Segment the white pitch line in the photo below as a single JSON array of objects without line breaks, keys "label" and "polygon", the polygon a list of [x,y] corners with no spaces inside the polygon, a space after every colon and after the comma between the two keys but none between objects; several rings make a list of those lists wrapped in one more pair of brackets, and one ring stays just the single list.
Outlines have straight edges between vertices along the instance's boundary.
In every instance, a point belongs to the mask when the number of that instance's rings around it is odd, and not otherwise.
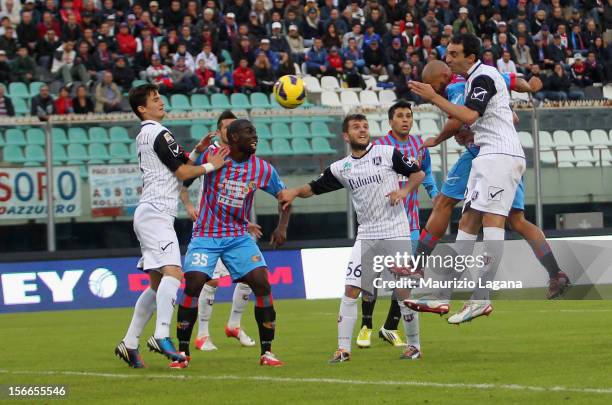
[{"label": "white pitch line", "polygon": [[612,388],[576,388],[559,386],[547,387],[514,384],[466,383],[444,383],[420,381],[376,381],[328,378],[306,378],[286,377],[252,376],[221,375],[217,376],[203,375],[140,374],[110,373],[71,371],[46,371],[6,370],[0,369],[0,374],[27,375],[53,375],[94,377],[122,379],[127,378],[133,378],[179,380],[222,380],[255,381],[298,383],[321,383],[355,385],[411,386],[445,388],[460,388],[482,390],[494,390],[498,389],[519,391],[542,392],[565,392],[599,394],[612,394]]}]

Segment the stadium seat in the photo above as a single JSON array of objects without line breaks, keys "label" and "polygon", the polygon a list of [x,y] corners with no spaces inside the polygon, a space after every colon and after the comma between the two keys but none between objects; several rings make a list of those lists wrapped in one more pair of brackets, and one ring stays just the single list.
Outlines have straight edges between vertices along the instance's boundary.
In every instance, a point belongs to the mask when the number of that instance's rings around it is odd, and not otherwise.
[{"label": "stadium seat", "polygon": [[336,77],[334,76],[325,76],[321,77],[321,87],[323,90],[332,91],[338,91],[341,89],[338,81]]},{"label": "stadium seat", "polygon": [[576,147],[589,146],[591,145],[591,141],[589,136],[587,132],[583,130],[576,130],[572,131],[572,144]]},{"label": "stadium seat", "polygon": [[341,104],[337,94],[331,91],[323,91],[321,95],[321,103],[323,106],[330,107],[342,107],[342,104]]},{"label": "stadium seat", "polygon": [[263,93],[260,92],[256,92],[251,94],[250,103],[252,108],[265,108],[263,109],[271,108],[272,106],[267,95]]},{"label": "stadium seat", "polygon": [[292,137],[297,138],[310,138],[311,134],[309,129],[305,122],[295,122],[291,124],[291,129]]},{"label": "stadium seat", "polygon": [[194,140],[198,141],[204,137],[209,131],[208,127],[204,125],[200,124],[195,124],[190,126],[190,136],[192,140]]},{"label": "stadium seat", "polygon": [[307,75],[302,78],[303,79],[306,90],[311,93],[321,93],[322,89],[318,79],[314,76]]},{"label": "stadium seat", "polygon": [[569,133],[566,131],[562,130],[558,130],[553,132],[553,138],[556,150],[564,149],[568,149],[572,146],[573,146],[572,140]]},{"label": "stadium seat", "polygon": [[53,143],[57,143],[60,144],[65,145],[69,143],[66,133],[64,129],[60,127],[53,127],[52,130],[52,139]]},{"label": "stadium seat", "polygon": [[[374,120],[368,120],[370,135],[373,137],[379,137],[384,135],[381,130],[378,121]],[[318,136],[317,132],[314,134]]]},{"label": "stadium seat", "polygon": [[127,146],[123,143],[112,143],[109,148],[110,152],[110,158],[109,163],[113,164],[116,163],[125,163],[125,161],[129,161],[131,157],[130,151],[129,151]]},{"label": "stadium seat", "polygon": [[340,102],[344,110],[347,111],[352,107],[355,107],[360,105],[361,104],[358,96],[354,91],[350,90],[345,90],[340,93]]},{"label": "stadium seat", "polygon": [[132,143],[132,139],[129,136],[127,129],[123,127],[116,126],[112,127],[111,127],[109,131],[110,135],[110,141],[114,143],[119,142],[128,143]]},{"label": "stadium seat", "polygon": [[61,144],[53,143],[52,145],[53,151],[52,149],[53,163],[55,165],[59,165],[67,161],[69,159],[68,158],[65,147]]},{"label": "stadium seat", "polygon": [[[275,122],[271,124],[271,136],[273,139],[278,138],[283,138],[287,139],[292,137],[292,135],[286,123]],[[273,150],[275,150],[274,146],[274,142],[272,145]]]},{"label": "stadium seat", "polygon": [[9,96],[12,98],[24,98],[29,99],[30,97],[30,93],[26,84],[22,82],[11,82],[9,85]]},{"label": "stadium seat", "polygon": [[25,146],[27,143],[23,131],[20,129],[11,128],[13,129],[10,129],[6,130],[5,135],[5,139],[6,145],[10,145]]},{"label": "stadium seat", "polygon": [[419,135],[421,135],[421,131],[417,121],[413,119],[413,123],[410,132],[410,134]]},{"label": "stadium seat", "polygon": [[608,146],[612,145],[612,143],[608,137],[608,135],[605,130],[599,129],[595,129],[591,131],[591,145],[594,146]]},{"label": "stadium seat", "polygon": [[16,115],[20,116],[27,115],[31,112],[27,104],[25,99],[20,97],[14,97],[16,98],[12,98],[12,100],[14,108]]},{"label": "stadium seat", "polygon": [[136,87],[141,85],[143,84],[147,84],[148,82],[144,80],[137,79],[132,81],[132,87]]},{"label": "stadium seat", "polygon": [[425,118],[420,120],[419,125],[421,131],[424,136],[434,136],[438,134],[439,133],[439,129],[437,124],[435,120],[429,118]]},{"label": "stadium seat", "polygon": [[269,126],[266,123],[258,121],[260,122],[255,122],[254,124],[257,134],[260,139],[271,139],[272,137]]},{"label": "stadium seat", "polygon": [[576,160],[572,151],[568,149],[557,150],[557,155],[558,167],[562,168],[563,167],[571,167],[575,166],[573,164]]},{"label": "stadium seat", "polygon": [[221,57],[223,61],[228,68],[230,72],[233,71],[234,66],[232,57],[229,51],[225,49],[221,49]]},{"label": "stadium seat", "polygon": [[529,95],[526,93],[522,93],[514,91],[511,91],[511,99],[517,101],[529,101]]},{"label": "stadium seat", "polygon": [[599,166],[605,166],[607,167],[612,166],[612,155],[609,148],[605,148],[607,149],[595,149],[594,152],[594,158],[595,156],[597,162],[596,165]]},{"label": "stadium seat", "polygon": [[325,122],[312,122],[311,124],[311,128],[310,132],[313,136],[329,138],[335,138],[336,136],[330,132],[329,128]]},{"label": "stadium seat", "polygon": [[105,145],[100,143],[93,143],[88,146],[88,153],[89,155],[88,164],[103,164],[111,158]]},{"label": "stadium seat", "polygon": [[30,144],[25,147],[25,157],[26,161],[24,165],[27,166],[41,166],[46,160],[45,150],[44,152],[43,146],[36,144]]},{"label": "stadium seat", "polygon": [[242,93],[233,93],[230,97],[232,108],[237,109],[250,109],[251,105],[248,99],[247,95],[246,95]]},{"label": "stadium seat", "polygon": [[204,94],[193,94],[191,97],[191,105],[193,110],[206,110],[211,108],[210,102],[208,96]]},{"label": "stadium seat", "polygon": [[430,153],[431,161],[431,165],[432,171],[441,171],[441,158],[439,154],[437,153]]},{"label": "stadium seat", "polygon": [[377,83],[376,79],[372,76],[368,75],[362,75],[363,80],[364,78],[365,85],[367,90],[375,90],[377,87]]},{"label": "stadium seat", "polygon": [[2,133],[0,133],[0,146],[4,146],[5,144],[4,135],[3,137]]},{"label": "stadium seat", "polygon": [[3,161],[10,163],[24,163],[26,160],[24,156],[23,151],[21,147],[17,145],[8,145],[3,148]]},{"label": "stadium seat", "polygon": [[360,92],[359,97],[362,106],[367,107],[372,107],[379,106],[379,102],[378,97],[374,91],[370,90],[364,90]]},{"label": "stadium seat", "polygon": [[137,146],[135,142],[134,142],[129,145],[130,161],[130,163],[138,163],[138,157]]},{"label": "stadium seat", "polygon": [[286,139],[274,137],[271,142],[272,150],[272,154],[278,156],[287,156],[293,154],[288,140]]},{"label": "stadium seat", "polygon": [[272,150],[268,141],[264,139],[259,139],[257,147],[257,152],[256,150],[257,155],[266,156],[272,155],[273,154]]},{"label": "stadium seat", "polygon": [[385,89],[379,92],[379,96],[380,104],[384,107],[390,106],[396,102],[397,101],[397,97],[394,91],[389,89]]},{"label": "stadium seat", "polygon": [[603,96],[605,99],[612,100],[612,84],[608,84],[603,87]]},{"label": "stadium seat", "polygon": [[319,137],[315,137],[312,141],[312,149],[314,154],[335,154],[336,150],[331,147],[328,140],[325,138]]},{"label": "stadium seat", "polygon": [[548,131],[539,131],[539,142],[540,150],[543,151],[551,150],[554,145],[553,139],[551,135]]},{"label": "stadium seat", "polygon": [[276,99],[273,93],[272,92],[269,96],[269,101],[272,109],[281,109],[285,108],[281,106]]},{"label": "stadium seat", "polygon": [[296,138],[291,141],[291,145],[293,150],[295,154],[300,155],[309,155],[313,153],[312,149],[307,139],[303,138]]},{"label": "stadium seat", "polygon": [[[587,147],[577,147],[574,151],[574,156],[578,167],[586,167],[593,166],[591,165],[599,160],[593,155],[591,150]],[[585,165],[579,165],[585,162],[592,163],[587,166]]]},{"label": "stadium seat", "polygon": [[554,152],[551,150],[542,150],[540,154],[540,160],[542,163],[549,164],[556,164],[557,161]]},{"label": "stadium seat", "polygon": [[167,96],[163,95],[160,95],[160,97],[164,105],[164,110],[170,112],[171,110],[171,104]]},{"label": "stadium seat", "polygon": [[37,81],[35,82],[31,82],[29,86],[29,91],[30,97],[33,97],[39,94],[40,90],[41,87],[45,85],[45,84],[46,83]]},{"label": "stadium seat", "polygon": [[455,152],[462,153],[464,149],[464,146],[458,144],[454,137],[450,137],[446,142],[447,147],[447,151],[451,152]]},{"label": "stadium seat", "polygon": [[40,128],[30,128],[26,130],[26,135],[27,143],[31,145],[33,144],[40,145],[45,145],[46,141],[46,136],[44,130]]},{"label": "stadium seat", "polygon": [[107,132],[105,128],[101,127],[91,127],[88,132],[89,132],[89,138],[90,142],[92,142],[106,144],[110,143],[110,140]]},{"label": "stadium seat", "polygon": [[80,127],[72,127],[68,129],[68,137],[70,144],[75,143],[86,144],[90,143],[86,133],[84,129]]},{"label": "stadium seat", "polygon": [[183,94],[175,94],[171,96],[171,105],[172,111],[191,111],[192,107],[189,100],[187,96]]},{"label": "stadium seat", "polygon": [[381,136],[387,135],[391,128],[388,120],[383,120],[380,123]]},{"label": "stadium seat", "polygon": [[518,134],[521,144],[524,148],[533,148],[534,144],[533,139],[530,133],[525,131],[519,131]]},{"label": "stadium seat", "polygon": [[83,144],[79,143],[70,143],[67,148],[68,160],[67,164],[83,164],[89,157],[87,150]]},{"label": "stadium seat", "polygon": [[216,93],[211,95],[211,107],[216,110],[222,110],[231,109],[232,107],[227,96],[225,94],[221,93]]}]

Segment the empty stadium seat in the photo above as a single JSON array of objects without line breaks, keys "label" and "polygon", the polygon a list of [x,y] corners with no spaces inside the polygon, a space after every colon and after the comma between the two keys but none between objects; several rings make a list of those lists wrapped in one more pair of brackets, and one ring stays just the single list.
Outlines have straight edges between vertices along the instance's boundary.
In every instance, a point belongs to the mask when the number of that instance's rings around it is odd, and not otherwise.
[{"label": "empty stadium seat", "polygon": [[315,93],[320,93],[322,90],[321,86],[318,79],[317,78],[313,76],[307,75],[302,78],[304,82],[305,87],[308,92]]},{"label": "empty stadium seat", "polygon": [[189,100],[186,95],[182,94],[175,94],[171,96],[171,107],[173,111],[191,111],[192,107]]},{"label": "empty stadium seat", "polygon": [[296,138],[291,141],[291,144],[294,154],[303,155],[308,155],[313,153],[312,149],[307,139],[303,138]]},{"label": "empty stadium seat", "polygon": [[332,107],[342,107],[342,104],[341,104],[339,99],[337,93],[330,91],[323,91],[321,95],[321,103],[323,106]]},{"label": "empty stadium seat", "polygon": [[419,123],[420,130],[423,134],[424,135],[433,136],[431,135],[436,135],[439,133],[439,129],[437,124],[435,120],[428,118],[424,118],[426,119],[421,119]]},{"label": "empty stadium seat", "polygon": [[112,143],[109,148],[110,156],[109,163],[123,163],[130,160],[131,156],[130,152],[126,144],[122,143]]},{"label": "empty stadium seat", "polygon": [[105,145],[100,143],[93,143],[88,146],[88,152],[89,156],[88,163],[91,164],[103,164],[110,159],[110,156],[107,149]]},{"label": "empty stadium seat", "polygon": [[562,149],[568,149],[572,146],[573,146],[572,140],[569,133],[567,131],[561,130],[556,130],[558,131],[554,131],[553,136],[554,143],[555,145],[555,149],[559,150]]},{"label": "empty stadium seat", "polygon": [[534,144],[533,139],[531,135],[531,133],[524,131],[519,131],[518,134],[521,144],[524,148],[533,148]]},{"label": "empty stadium seat", "polygon": [[64,129],[65,128],[57,127],[53,127],[52,130],[52,139],[53,143],[55,143],[65,145],[69,143],[66,133]]},{"label": "empty stadium seat", "polygon": [[134,142],[129,145],[130,161],[132,163],[138,163],[138,157],[137,146],[135,142]]},{"label": "empty stadium seat", "polygon": [[313,136],[329,138],[335,138],[335,135],[331,133],[326,123],[322,122],[312,122],[311,125],[311,130],[310,132]]},{"label": "empty stadium seat", "polygon": [[30,93],[26,84],[22,82],[11,82],[9,85],[8,92],[10,97],[13,98],[30,98]]},{"label": "empty stadium seat", "polygon": [[247,95],[246,95],[242,93],[232,93],[231,96],[230,100],[231,102],[232,108],[241,109],[250,109],[251,105],[248,99]]},{"label": "empty stadium seat", "polygon": [[381,135],[386,135],[391,129],[390,125],[388,120],[382,120],[380,123]]},{"label": "empty stadium seat", "polygon": [[208,127],[202,124],[195,124],[190,127],[190,135],[191,139],[198,141],[204,137],[209,131]]},{"label": "empty stadium seat", "polygon": [[318,154],[332,154],[336,153],[336,150],[331,147],[328,140],[325,138],[319,137],[315,137],[312,141],[312,147],[313,153]]},{"label": "empty stadium seat", "polygon": [[58,165],[63,163],[67,161],[69,159],[68,158],[65,147],[61,144],[53,143],[52,149],[53,163],[54,165]]},{"label": "empty stadium seat", "polygon": [[383,106],[389,106],[393,104],[397,101],[397,96],[393,90],[385,89],[379,92],[379,96],[380,104]]},{"label": "empty stadium seat", "polygon": [[554,153],[550,150],[542,150],[540,154],[540,160],[542,163],[551,164],[556,164],[557,161]]},{"label": "empty stadium seat", "polygon": [[83,144],[79,143],[72,143],[68,145],[67,150],[68,160],[67,164],[83,164],[89,157],[87,150]]},{"label": "empty stadium seat", "polygon": [[360,102],[362,106],[369,107],[379,106],[379,102],[378,97],[374,91],[370,90],[364,90],[360,92],[359,97]]},{"label": "empty stadium seat", "polygon": [[603,96],[605,99],[612,100],[612,84],[608,84],[604,86],[602,90],[603,90]]},{"label": "empty stadium seat", "polygon": [[377,87],[377,83],[376,79],[372,76],[368,75],[362,75],[362,77],[364,80],[366,87],[366,89],[371,90],[375,90]]},{"label": "empty stadium seat", "polygon": [[612,166],[612,155],[609,148],[605,149],[597,149],[594,151],[594,155],[597,160],[597,161],[596,165],[607,166]]},{"label": "empty stadium seat", "polygon": [[[378,121],[374,120],[368,120],[370,135],[373,137],[379,137],[384,135],[381,130]],[[319,135],[317,134],[315,133],[315,135]]]},{"label": "empty stadium seat", "polygon": [[91,127],[88,132],[89,132],[89,138],[90,142],[101,143],[106,144],[110,143],[110,140],[107,132],[105,128],[101,127]]},{"label": "empty stadium seat", "polygon": [[360,106],[360,102],[359,98],[355,92],[351,90],[345,90],[340,93],[340,102],[345,110],[346,111],[352,107]]},{"label": "empty stadium seat", "polygon": [[85,144],[89,143],[89,140],[86,133],[84,129],[79,127],[72,127],[68,129],[68,138],[70,143],[76,143]]},{"label": "empty stadium seat", "polygon": [[231,105],[228,98],[225,94],[221,93],[216,93],[211,95],[211,106],[213,109],[222,110],[231,109]]},{"label": "empty stadium seat", "polygon": [[446,142],[448,152],[453,152],[453,151],[457,152],[462,153],[464,149],[464,146],[458,144],[454,137],[450,137]]},{"label": "empty stadium seat", "polygon": [[260,139],[271,139],[272,137],[269,126],[265,123],[261,122],[255,122],[254,124],[257,134]]},{"label": "empty stadium seat", "polygon": [[160,99],[161,99],[164,105],[164,110],[167,111],[171,111],[171,104],[167,96],[163,95],[160,95]]},{"label": "empty stadium seat", "polygon": [[[577,166],[582,167],[587,167],[585,166],[581,166],[580,163],[588,162],[589,163],[594,163],[598,161],[598,160],[593,154],[591,150],[587,147],[577,147],[574,151],[574,155],[575,159],[578,163]],[[591,164],[587,165],[591,167]]]},{"label": "empty stadium seat", "polygon": [[291,129],[292,137],[297,138],[310,138],[311,134],[309,129],[305,122],[295,122],[291,124]]},{"label": "empty stadium seat", "polygon": [[46,157],[44,149],[41,145],[35,144],[30,144],[25,147],[25,157],[26,161],[24,165],[27,166],[41,166],[44,161],[45,163]]},{"label": "empty stadium seat", "polygon": [[27,142],[28,144],[45,145],[46,141],[46,139],[45,132],[40,128],[30,128],[26,130],[26,136]]},{"label": "empty stadium seat", "polygon": [[[291,133],[286,123],[276,122],[275,122],[271,124],[271,130],[270,130],[272,139],[273,138],[291,138]],[[274,151],[274,143],[272,146]]]},{"label": "empty stadium seat", "polygon": [[335,76],[323,76],[321,79],[321,88],[324,90],[332,91],[336,91],[341,89],[338,80]]},{"label": "empty stadium seat", "polygon": [[271,108],[272,106],[267,95],[263,93],[259,92],[256,92],[251,94],[250,104],[252,108]]},{"label": "empty stadium seat", "polygon": [[571,135],[572,137],[572,144],[576,147],[589,146],[591,145],[591,141],[589,136],[587,132],[583,130],[574,130]]},{"label": "empty stadium seat", "polygon": [[40,90],[40,88],[46,83],[37,81],[35,82],[31,82],[29,85],[29,91],[30,97],[33,97],[39,94]]},{"label": "empty stadium seat", "polygon": [[276,137],[272,139],[271,143],[273,155],[280,156],[288,156],[292,154],[292,151],[288,140],[283,138],[278,138]]},{"label": "empty stadium seat", "polygon": [[30,112],[30,110],[27,104],[25,99],[20,97],[16,97],[11,99],[14,107],[15,113],[18,116],[28,115]]},{"label": "empty stadium seat", "polygon": [[17,145],[6,145],[3,149],[3,161],[10,163],[24,163],[26,160],[24,156],[23,151],[21,147]]},{"label": "empty stadium seat", "polygon": [[264,139],[259,139],[257,147],[257,152],[256,150],[257,155],[266,156],[272,155],[273,153],[268,141]]},{"label": "empty stadium seat", "polygon": [[136,87],[141,85],[143,84],[147,84],[148,82],[144,80],[137,79],[132,81],[132,87]]},{"label": "empty stadium seat", "polygon": [[554,145],[553,139],[551,135],[548,131],[539,131],[539,142],[540,150],[543,151],[547,150],[551,150]]},{"label": "empty stadium seat", "polygon": [[209,99],[207,95],[203,94],[193,94],[191,97],[191,105],[193,110],[203,110],[210,109],[211,107]]},{"label": "empty stadium seat", "polygon": [[23,131],[19,129],[12,129],[14,128],[6,130],[5,135],[5,141],[6,145],[12,145],[25,146],[27,143]]},{"label": "empty stadium seat", "polygon": [[605,130],[599,129],[595,129],[591,131],[591,145],[594,146],[608,146],[612,145],[612,143],[608,137],[608,135]]},{"label": "empty stadium seat", "polygon": [[432,171],[441,171],[441,158],[439,154],[437,153],[430,153],[431,163]]},{"label": "empty stadium seat", "polygon": [[573,167],[574,165],[575,160],[576,160],[572,151],[568,149],[566,150],[559,150],[557,151],[557,155],[558,167]]},{"label": "empty stadium seat", "polygon": [[110,141],[114,143],[119,142],[127,143],[131,143],[133,141],[132,140],[129,136],[127,129],[123,127],[115,126],[110,128],[109,132],[110,136]]}]

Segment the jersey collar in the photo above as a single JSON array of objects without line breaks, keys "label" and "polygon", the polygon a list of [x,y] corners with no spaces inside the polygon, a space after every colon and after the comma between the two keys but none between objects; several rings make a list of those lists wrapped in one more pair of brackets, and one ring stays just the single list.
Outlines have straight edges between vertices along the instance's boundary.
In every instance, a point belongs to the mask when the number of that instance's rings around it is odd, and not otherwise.
[{"label": "jersey collar", "polygon": [[357,160],[359,160],[366,156],[372,148],[373,146],[374,145],[370,142],[367,147],[366,150],[365,154],[360,157],[356,157],[351,154],[351,158]]},{"label": "jersey collar", "polygon": [[160,124],[156,121],[152,120],[143,120],[145,121],[141,121],[141,127],[143,127],[147,125],[156,124]]},{"label": "jersey collar", "polygon": [[482,62],[480,60],[474,64],[468,71],[466,77],[467,80],[475,70],[482,65]]}]

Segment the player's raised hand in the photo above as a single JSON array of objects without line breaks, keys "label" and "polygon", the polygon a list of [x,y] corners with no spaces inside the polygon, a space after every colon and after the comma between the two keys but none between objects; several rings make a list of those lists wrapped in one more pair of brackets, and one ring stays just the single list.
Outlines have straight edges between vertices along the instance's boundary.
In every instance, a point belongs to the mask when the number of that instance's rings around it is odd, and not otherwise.
[{"label": "player's raised hand", "polygon": [[282,229],[278,227],[273,231],[273,232],[271,236],[270,243],[270,245],[274,247],[275,248],[282,246],[286,240],[287,236],[286,231],[286,229]]},{"label": "player's raised hand", "polygon": [[455,138],[456,142],[460,145],[465,145],[470,142],[473,142],[474,137],[474,133],[470,130],[466,129],[461,129],[455,134]]},{"label": "player's raised hand", "polygon": [[195,222],[196,221],[198,217],[198,213],[193,204],[189,204],[185,206],[185,208],[189,219],[190,219]]},{"label": "player's raised hand", "polygon": [[209,154],[207,161],[207,162],[212,164],[215,168],[216,169],[223,167],[226,163],[227,165],[228,161],[224,159],[229,155],[229,149],[227,148],[221,148],[217,150],[212,154]]},{"label": "player's raised hand", "polygon": [[216,134],[216,132],[210,132],[198,142],[195,147],[196,152],[201,153],[205,151],[212,143],[212,140]]},{"label": "player's raised hand", "polygon": [[252,235],[255,239],[260,239],[263,235],[262,229],[260,225],[252,223],[249,222],[247,227],[248,233]]},{"label": "player's raised hand", "polygon": [[415,81],[409,81],[408,86],[410,90],[418,95],[425,100],[429,101],[434,98],[437,94],[431,85]]},{"label": "player's raised hand", "polygon": [[543,86],[543,84],[540,78],[536,76],[533,76],[530,80],[529,78],[528,84],[530,85],[532,94],[533,93],[535,93],[541,90]]},{"label": "player's raised hand", "polygon": [[395,190],[390,193],[387,194],[386,197],[389,197],[390,203],[393,206],[397,205],[398,203],[407,197],[407,195],[403,188],[399,190]]},{"label": "player's raised hand", "polygon": [[432,148],[438,145],[439,143],[436,137],[430,137],[426,139],[425,139],[419,149],[430,148]]},{"label": "player's raised hand", "polygon": [[293,201],[297,196],[297,191],[293,189],[282,189],[277,195],[277,199],[282,206],[282,209],[285,210],[290,206]]}]

